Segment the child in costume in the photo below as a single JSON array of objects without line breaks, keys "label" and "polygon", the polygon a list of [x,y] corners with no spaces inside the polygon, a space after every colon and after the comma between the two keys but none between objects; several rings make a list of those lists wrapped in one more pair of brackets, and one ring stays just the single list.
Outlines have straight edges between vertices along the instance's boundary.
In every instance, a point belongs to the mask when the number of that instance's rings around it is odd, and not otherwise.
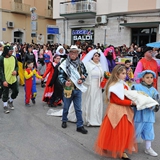
[{"label": "child in costume", "polygon": [[[154,131],[155,115],[154,111],[158,111],[158,110],[157,106],[151,106],[151,108],[146,108],[142,110],[137,110],[135,106],[134,109],[134,119],[136,134],[136,139],[139,140],[142,138],[145,142],[146,146],[145,153],[150,155],[153,156],[158,156],[158,155],[151,147],[151,143],[154,139],[155,135],[154,136]],[[134,84],[132,87],[132,89],[140,91],[142,91],[148,95],[149,96],[158,101],[159,97],[159,93],[158,92],[153,86],[153,81],[156,76],[155,72],[154,72],[150,70],[146,70],[138,74],[138,78],[141,78],[142,80],[140,84]]]},{"label": "child in costume", "polygon": [[33,68],[34,63],[30,61],[28,61],[27,64],[27,66],[24,72],[25,82],[25,104],[26,106],[30,106],[29,101],[30,103],[30,99],[31,99],[33,104],[37,103],[35,101],[35,99],[37,94],[36,85],[36,77],[40,79],[42,79],[42,76],[38,75],[37,71],[34,69]]},{"label": "child in costume", "polygon": [[129,87],[124,81],[126,77],[126,71],[125,66],[120,65],[116,65],[112,72],[112,73],[107,83],[106,90],[106,96],[108,104],[106,112],[106,114],[101,125],[97,140],[95,146],[95,150],[98,154],[115,158],[121,158],[126,160],[130,160],[130,159],[125,152],[127,151],[132,154],[132,151],[136,151],[137,149],[134,138],[134,133],[133,111],[130,105],[135,104],[135,103],[125,97],[124,93],[124,89],[130,90],[129,89]]},{"label": "child in costume", "polygon": [[134,81],[134,76],[131,66],[130,68],[131,63],[130,60],[126,60],[125,62],[126,72],[127,70],[125,81],[128,85],[129,86],[131,86],[133,81]]}]

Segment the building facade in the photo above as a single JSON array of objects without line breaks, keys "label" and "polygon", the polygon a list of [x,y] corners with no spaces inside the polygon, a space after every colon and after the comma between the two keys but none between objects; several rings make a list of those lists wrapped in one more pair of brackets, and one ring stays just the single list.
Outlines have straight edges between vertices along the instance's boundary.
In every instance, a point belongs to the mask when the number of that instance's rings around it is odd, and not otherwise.
[{"label": "building facade", "polygon": [[160,0],[145,0],[141,1],[137,0],[79,0],[70,0],[72,1],[64,0],[53,0],[53,19],[56,19],[56,24],[59,28],[59,43],[71,44],[87,42],[90,43],[95,44],[99,43],[104,44],[118,46],[125,44],[128,46],[133,42],[138,45],[142,46],[149,42],[152,42],[160,40]]},{"label": "building facade", "polygon": [[[11,42],[27,43],[31,43],[31,42],[43,44],[49,42],[54,44],[57,38],[57,33],[58,33],[55,20],[53,20],[53,0],[1,0],[0,3],[0,41]],[[34,13],[32,16],[32,11],[34,11]],[[54,33],[55,31],[56,29],[56,34]]]}]

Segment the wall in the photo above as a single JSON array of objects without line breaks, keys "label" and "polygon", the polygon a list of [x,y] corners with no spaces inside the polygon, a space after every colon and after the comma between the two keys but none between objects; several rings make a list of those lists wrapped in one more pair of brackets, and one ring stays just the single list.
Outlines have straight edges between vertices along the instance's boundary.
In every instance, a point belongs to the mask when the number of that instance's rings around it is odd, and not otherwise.
[{"label": "wall", "polygon": [[[25,37],[24,42],[31,42],[31,20],[30,15],[26,16],[28,15],[15,14],[11,14],[6,12],[3,12],[2,15],[2,28],[6,28],[6,31],[3,31],[2,34],[3,40],[6,41],[12,42],[13,40],[13,36],[12,34],[13,30],[22,30],[24,31],[26,36]],[[46,39],[47,35],[46,32],[47,25],[55,25],[55,21],[51,20],[53,19],[48,19],[40,18],[38,20],[38,27],[37,34],[41,34],[40,33],[44,35],[45,41],[46,43]],[[14,22],[14,27],[13,29],[7,28],[7,21],[11,21]],[[35,37],[34,41],[35,39],[35,43],[36,42],[36,38]]]},{"label": "wall", "polygon": [[53,0],[53,19],[59,19],[64,17],[59,16],[60,10],[60,2],[64,2],[66,0]]},{"label": "wall", "polygon": [[101,15],[106,14],[117,12],[124,12],[128,10],[128,0],[100,0],[98,1],[97,2],[97,15]]},{"label": "wall", "polygon": [[128,0],[128,11],[134,11],[143,10],[147,10],[156,9],[156,0],[133,0],[135,1],[131,0]]},{"label": "wall", "polygon": [[160,0],[156,0],[156,8],[159,9],[160,9]]},{"label": "wall", "polygon": [[[0,29],[2,29],[2,15],[2,11],[0,10]],[[0,32],[0,42],[2,39],[2,30]],[[2,7],[2,1],[0,1],[0,9]]]}]

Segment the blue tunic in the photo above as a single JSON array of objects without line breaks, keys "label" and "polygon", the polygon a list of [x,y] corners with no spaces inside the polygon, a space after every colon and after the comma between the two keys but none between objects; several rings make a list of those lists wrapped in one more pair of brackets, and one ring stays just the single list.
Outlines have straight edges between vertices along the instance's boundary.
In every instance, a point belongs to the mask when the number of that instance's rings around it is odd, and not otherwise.
[{"label": "blue tunic", "polygon": [[[136,135],[135,135],[138,142],[140,140],[140,136],[143,140],[146,140],[153,141],[155,136],[154,133],[154,128],[153,124],[155,121],[155,113],[152,108],[148,108],[141,110],[137,110],[135,106],[134,109],[134,120]],[[153,98],[158,97],[156,96],[160,94],[158,92],[154,87],[148,88],[141,84],[135,84],[133,85],[135,89],[135,90],[142,91],[149,95],[149,96]],[[154,109],[154,106],[150,106],[153,107]]]},{"label": "blue tunic", "polygon": [[[141,110],[137,110],[135,106],[134,109],[134,122],[150,122],[154,123],[155,121],[155,113],[152,109],[148,108]],[[149,96],[153,98],[157,96],[158,95],[160,94],[158,92],[154,87],[148,88],[145,86],[141,84],[135,84],[133,85],[135,88],[135,90],[140,91],[142,91],[149,95]],[[153,107],[155,106],[150,106]]]}]

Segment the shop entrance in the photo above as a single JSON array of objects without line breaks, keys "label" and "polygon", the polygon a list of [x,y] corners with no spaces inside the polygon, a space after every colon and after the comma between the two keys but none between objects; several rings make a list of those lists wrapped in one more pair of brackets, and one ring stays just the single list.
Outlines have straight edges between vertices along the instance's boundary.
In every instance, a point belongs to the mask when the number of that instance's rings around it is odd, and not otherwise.
[{"label": "shop entrance", "polygon": [[157,41],[156,40],[156,38],[157,28],[132,28],[132,37],[131,42],[140,46],[144,46],[148,43]]}]

